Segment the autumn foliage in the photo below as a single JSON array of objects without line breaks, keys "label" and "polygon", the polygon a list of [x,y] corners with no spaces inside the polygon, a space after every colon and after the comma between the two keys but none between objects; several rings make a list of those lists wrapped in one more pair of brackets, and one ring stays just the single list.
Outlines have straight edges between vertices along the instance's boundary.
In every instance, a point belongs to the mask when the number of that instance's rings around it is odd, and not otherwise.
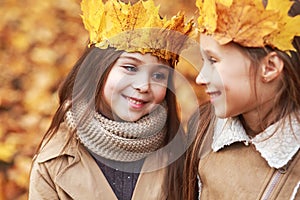
[{"label": "autumn foliage", "polygon": [[293,1],[263,0],[197,0],[196,4],[199,9],[199,15],[198,22],[200,25],[200,31],[208,34],[212,34],[214,38],[221,44],[226,44],[232,41],[238,43],[243,46],[252,47],[262,47],[266,45],[277,48],[284,51],[291,50],[295,50],[291,42],[294,36],[300,36],[300,16],[291,17],[288,13],[291,7],[294,3]]},{"label": "autumn foliage", "polygon": [[[0,100],[0,200],[21,199],[27,199],[29,171],[36,148],[49,125],[52,116],[58,106],[57,88],[72,66],[84,50],[88,42],[88,34],[84,28],[80,16],[80,0],[44,0],[40,1],[30,0],[1,0],[0,5],[0,11],[1,15],[0,22]],[[179,9],[185,9],[191,17],[196,11],[194,1],[183,1],[178,0],[172,1],[163,0],[155,2],[161,4],[161,9],[166,16],[176,14]],[[186,71],[187,76],[194,80],[195,74]]]}]

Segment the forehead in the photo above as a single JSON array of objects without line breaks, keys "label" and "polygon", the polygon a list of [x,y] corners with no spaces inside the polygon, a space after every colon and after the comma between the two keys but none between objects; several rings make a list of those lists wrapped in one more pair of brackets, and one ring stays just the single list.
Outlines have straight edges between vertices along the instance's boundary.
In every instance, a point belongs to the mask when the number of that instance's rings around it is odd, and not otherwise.
[{"label": "forehead", "polygon": [[146,53],[144,54],[136,52],[133,53],[125,52],[121,54],[120,57],[123,60],[131,60],[137,62],[141,64],[153,64],[168,65],[168,63],[164,60],[162,60],[155,56],[150,53]]},{"label": "forehead", "polygon": [[200,48],[205,51],[208,50],[216,49],[215,50],[222,48],[221,47],[221,45],[211,36],[209,36],[205,34],[201,34],[200,37]]},{"label": "forehead", "polygon": [[219,55],[226,56],[233,54],[237,56],[243,55],[244,57],[245,55],[245,54],[238,46],[233,43],[229,43],[222,45],[220,45],[212,36],[204,35],[206,34],[201,34],[200,37],[200,48],[202,53],[210,53]]}]

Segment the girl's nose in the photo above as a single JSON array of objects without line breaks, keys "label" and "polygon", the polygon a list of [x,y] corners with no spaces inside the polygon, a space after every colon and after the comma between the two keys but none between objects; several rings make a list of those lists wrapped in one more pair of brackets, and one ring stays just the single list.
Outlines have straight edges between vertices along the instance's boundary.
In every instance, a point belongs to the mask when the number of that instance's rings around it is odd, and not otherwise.
[{"label": "girl's nose", "polygon": [[141,93],[145,93],[148,92],[150,87],[149,88],[149,83],[145,83],[143,84],[137,85],[133,85],[133,88],[139,92]]},{"label": "girl's nose", "polygon": [[147,74],[140,74],[134,81],[133,79],[132,87],[139,92],[144,93],[149,91],[150,87],[149,75]]},{"label": "girl's nose", "polygon": [[208,83],[207,78],[206,80],[201,72],[197,75],[196,79],[196,83],[199,85],[207,85]]}]

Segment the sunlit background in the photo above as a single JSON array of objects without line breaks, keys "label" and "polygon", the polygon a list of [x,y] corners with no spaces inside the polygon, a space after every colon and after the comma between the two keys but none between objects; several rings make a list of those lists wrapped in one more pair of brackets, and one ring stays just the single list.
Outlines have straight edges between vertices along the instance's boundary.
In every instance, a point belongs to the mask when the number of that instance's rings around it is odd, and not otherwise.
[{"label": "sunlit background", "polygon": [[[31,162],[37,146],[50,123],[51,118],[58,106],[57,89],[62,80],[86,47],[88,36],[82,24],[80,16],[80,0],[0,0],[0,200],[27,199],[29,173]],[[156,5],[160,4],[161,15],[169,17],[175,14],[180,10],[184,10],[188,19],[196,15],[195,1],[189,0],[155,0]],[[192,94],[180,83],[177,88],[180,94],[178,97],[181,103],[181,110],[188,111],[182,117],[183,123],[192,112],[195,105],[188,96]],[[198,70],[182,61],[178,68],[187,78],[196,90],[199,101],[203,100],[203,90],[193,84]],[[196,59],[200,55],[195,55]]]}]

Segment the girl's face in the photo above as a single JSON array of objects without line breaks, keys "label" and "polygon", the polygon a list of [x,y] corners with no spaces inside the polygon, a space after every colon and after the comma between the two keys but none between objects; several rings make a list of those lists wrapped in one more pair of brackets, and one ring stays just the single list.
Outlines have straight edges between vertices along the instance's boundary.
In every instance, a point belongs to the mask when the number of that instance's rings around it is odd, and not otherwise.
[{"label": "girl's face", "polygon": [[196,84],[201,84],[207,86],[206,92],[210,97],[210,102],[214,105],[216,116],[223,118],[235,116],[249,112],[255,109],[259,104],[256,98],[253,85],[254,81],[250,79],[250,68],[251,62],[249,58],[241,52],[242,51],[232,44],[220,45],[212,37],[202,34],[201,37],[201,52],[203,59],[203,67],[196,80]]},{"label": "girl's face", "polygon": [[128,121],[135,121],[148,114],[156,108],[164,99],[166,94],[170,67],[158,60],[158,58],[150,54],[130,53],[124,52],[112,67],[110,72],[104,85],[103,92],[105,103],[109,106],[109,111],[101,110],[102,113],[115,120]]}]

